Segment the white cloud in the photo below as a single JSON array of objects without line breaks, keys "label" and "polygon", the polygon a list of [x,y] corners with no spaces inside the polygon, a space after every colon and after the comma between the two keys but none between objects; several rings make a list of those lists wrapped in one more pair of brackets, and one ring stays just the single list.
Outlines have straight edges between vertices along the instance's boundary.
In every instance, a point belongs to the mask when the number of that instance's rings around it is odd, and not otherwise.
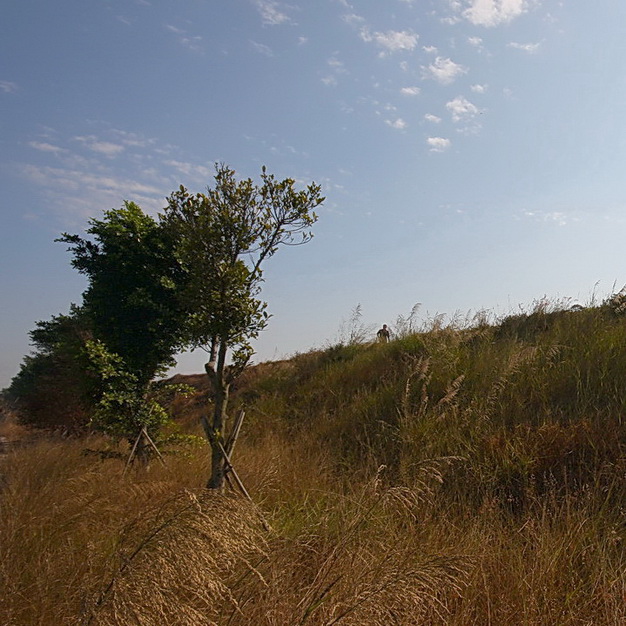
[{"label": "white cloud", "polygon": [[15,83],[10,81],[0,80],[0,91],[1,91],[5,93],[16,93],[18,90],[18,85]]},{"label": "white cloud", "polygon": [[431,78],[442,84],[451,84],[458,76],[467,73],[468,69],[463,66],[454,62],[451,59],[438,56],[434,62],[426,67],[422,66],[423,73],[425,78]]},{"label": "white cloud", "polygon": [[396,120],[386,120],[385,123],[391,127],[398,130],[402,130],[406,128],[408,126],[407,125],[406,121],[401,118],[397,118]]},{"label": "white cloud", "polygon": [[352,26],[361,25],[366,21],[363,17],[353,13],[349,14],[345,14],[342,18],[345,22]]},{"label": "white cloud", "polygon": [[22,174],[34,183],[42,187],[50,203],[62,212],[65,221],[75,216],[82,218],[95,215],[106,209],[122,206],[123,200],[133,200],[145,209],[155,211],[163,207],[163,198],[168,190],[129,176],[118,176],[113,173],[97,174],[83,169],[29,165],[22,166]]},{"label": "white cloud", "polygon": [[481,47],[483,42],[482,38],[478,37],[468,37],[468,43],[473,46],[477,47]]},{"label": "white cloud", "polygon": [[263,23],[269,25],[279,25],[285,23],[292,23],[292,21],[289,17],[280,7],[279,3],[274,0],[255,0],[254,2],[262,18]]},{"label": "white cloud", "polygon": [[481,93],[479,94],[485,93],[487,89],[487,85],[479,84],[475,84],[470,87],[470,89],[475,93]]},{"label": "white cloud", "polygon": [[433,114],[428,113],[424,115],[424,119],[432,123],[439,123],[441,122],[441,118]]},{"label": "white cloud", "polygon": [[452,115],[452,120],[456,123],[470,120],[480,113],[479,109],[472,103],[462,96],[459,96],[445,104],[445,106]]},{"label": "white cloud", "polygon": [[461,11],[462,15],[473,24],[488,27],[492,27],[509,22],[526,12],[528,8],[529,0],[466,0],[462,3],[458,2],[454,2],[454,8]]},{"label": "white cloud", "polygon": [[449,139],[440,137],[430,137],[427,139],[427,143],[430,147],[430,151],[435,152],[443,152],[448,149],[451,145],[451,141]]},{"label": "white cloud", "polygon": [[170,24],[166,24],[165,27],[169,30],[175,34],[180,35],[184,34],[185,32],[184,30]]},{"label": "white cloud", "polygon": [[46,152],[56,154],[60,154],[68,151],[63,148],[46,142],[41,142],[31,141],[28,145],[33,148],[37,150],[42,152]]},{"label": "white cloud", "polygon": [[258,53],[268,57],[273,57],[274,55],[272,50],[269,46],[251,40],[250,42],[255,51]]},{"label": "white cloud", "polygon": [[111,134],[115,136],[123,145],[130,147],[147,147],[152,145],[157,141],[154,139],[148,139],[135,133],[117,129],[111,129]]},{"label": "white cloud", "polygon": [[94,152],[111,158],[123,152],[125,149],[124,145],[119,144],[106,141],[99,141],[96,137],[91,135],[92,136],[78,136],[74,137],[75,140],[81,142]]},{"label": "white cloud", "polygon": [[362,39],[367,42],[374,42],[380,47],[384,49],[384,53],[391,53],[406,50],[411,51],[416,47],[419,36],[411,31],[397,31],[377,32],[371,33],[368,28],[363,28],[360,34]]},{"label": "white cloud", "polygon": [[430,54],[434,54],[438,52],[438,49],[434,46],[423,46],[422,48],[425,52]]},{"label": "white cloud", "polygon": [[571,216],[563,212],[556,211],[554,212],[530,211],[525,211],[524,214],[526,217],[545,222],[553,222],[560,226],[565,226],[572,221],[576,222],[580,220],[580,218],[576,216]]},{"label": "white cloud", "polygon": [[124,146],[119,144],[115,144],[111,142],[95,142],[87,146],[93,151],[102,154],[108,157],[112,157],[117,155],[124,151]]},{"label": "white cloud", "polygon": [[411,96],[415,96],[419,95],[420,91],[421,91],[419,87],[413,86],[411,87],[405,87],[401,88],[401,94]]},{"label": "white cloud", "polygon": [[175,160],[165,160],[164,164],[173,168],[187,177],[203,182],[211,179],[214,174],[214,169],[206,166]]},{"label": "white cloud", "polygon": [[155,141],[132,132],[108,128],[101,133],[71,136],[64,139],[50,129],[37,140],[31,141],[28,145],[40,153],[39,160],[47,158],[47,163],[24,163],[19,165],[22,175],[40,188],[48,206],[56,212],[66,225],[74,220],[96,215],[103,210],[121,206],[124,200],[135,201],[146,210],[154,212],[164,206],[164,196],[186,178],[205,183],[209,170],[201,165],[185,164],[182,159],[172,160],[171,151],[179,151],[176,147],[168,145],[157,146]]},{"label": "white cloud", "polygon": [[199,52],[203,51],[202,42],[202,37],[200,36],[188,35],[186,31],[183,29],[170,24],[166,24],[165,28],[176,35],[181,45],[194,52]]},{"label": "white cloud", "polygon": [[321,79],[324,84],[330,86],[334,86],[338,84],[338,77],[348,73],[345,68],[345,64],[334,56],[327,60],[327,64],[330,68],[332,73],[325,76]]},{"label": "white cloud", "polygon": [[532,54],[537,52],[540,47],[540,43],[531,43],[523,44],[512,42],[506,45],[508,47],[526,52]]},{"label": "white cloud", "polygon": [[183,46],[194,52],[199,52],[203,51],[202,42],[202,36],[184,36],[186,37],[181,37],[180,42]]}]

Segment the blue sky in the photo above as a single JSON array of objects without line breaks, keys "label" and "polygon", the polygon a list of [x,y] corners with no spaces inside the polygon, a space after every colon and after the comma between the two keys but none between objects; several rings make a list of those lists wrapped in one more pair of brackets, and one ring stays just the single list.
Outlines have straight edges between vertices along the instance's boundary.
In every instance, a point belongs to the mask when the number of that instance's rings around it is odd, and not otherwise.
[{"label": "blue sky", "polygon": [[[626,283],[626,257],[622,251],[626,225],[626,71],[626,4],[621,0],[297,0],[99,0],[24,0],[5,4],[0,27],[1,338],[0,387],[7,385],[29,348],[27,334],[36,321],[68,311],[70,302],[79,302],[85,283],[71,268],[63,245],[52,241],[63,231],[82,233],[88,220],[131,199],[153,214],[165,205],[164,198],[181,184],[201,192],[211,183],[214,162],[226,162],[243,177],[257,177],[263,164],[277,176],[321,183],[326,199],[311,244],[279,251],[267,268],[264,296],[274,317],[257,345],[257,360],[273,359],[336,341],[340,325],[360,303],[365,324],[390,324],[420,301],[422,316],[489,309],[503,315],[544,296],[588,301],[594,289],[602,296]],[[204,354],[182,356],[179,371],[201,371]]]}]

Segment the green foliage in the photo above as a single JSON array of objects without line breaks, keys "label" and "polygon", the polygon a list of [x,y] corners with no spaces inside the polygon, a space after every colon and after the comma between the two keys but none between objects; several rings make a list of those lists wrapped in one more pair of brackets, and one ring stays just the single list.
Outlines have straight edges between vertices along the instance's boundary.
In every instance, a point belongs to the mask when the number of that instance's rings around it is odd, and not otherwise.
[{"label": "green foliage", "polygon": [[[230,384],[242,373],[253,353],[250,343],[267,325],[266,303],[259,298],[263,276],[263,263],[274,255],[280,246],[306,243],[312,236],[309,229],[317,219],[313,209],[323,202],[318,185],[312,184],[305,190],[295,191],[293,178],[278,181],[263,168],[261,176],[262,184],[257,185],[250,179],[238,181],[233,170],[223,164],[216,165],[215,186],[205,194],[191,194],[182,186],[170,196],[163,220],[171,240],[176,242],[176,257],[185,273],[186,283],[181,295],[181,301],[186,312],[184,343],[188,346],[202,348],[211,354],[205,370],[212,378],[214,392],[214,406],[212,422],[204,420],[205,433],[212,445],[212,475],[208,486],[218,488],[223,484],[224,460],[218,444],[223,444]],[[232,364],[227,366],[227,353],[230,349]]]},{"label": "green foliage", "polygon": [[[313,184],[303,191],[295,191],[293,178],[277,181],[263,169],[261,186],[255,185],[251,179],[237,181],[233,170],[222,164],[216,166],[215,187],[206,194],[191,194],[182,186],[170,196],[164,217],[171,238],[177,242],[176,254],[188,278],[183,298],[188,314],[186,343],[194,347],[208,348],[217,339],[229,347],[243,346],[246,351],[250,339],[255,338],[267,323],[266,304],[258,298],[263,273],[262,266],[264,261],[274,255],[280,245],[291,245],[307,242],[312,236],[309,230],[317,218],[312,209],[321,204],[320,187]],[[238,355],[239,361],[246,361],[245,352]]]},{"label": "green foliage", "polygon": [[257,405],[263,416],[255,426],[260,434],[268,424],[289,434],[322,441],[338,472],[359,466],[373,472],[380,464],[388,467],[394,484],[412,485],[421,462],[434,458],[451,457],[458,459],[448,470],[445,484],[450,496],[478,508],[488,500],[519,514],[538,496],[551,492],[555,497],[606,487],[607,471],[623,465],[623,451],[626,444],[626,393],[622,382],[626,364],[626,326],[613,309],[605,305],[573,310],[553,306],[508,318],[494,325],[478,324],[464,328],[446,327],[438,322],[433,329],[406,336],[386,344],[339,346],[297,357],[245,393],[251,424]]},{"label": "green foliage", "polygon": [[174,363],[173,356],[179,347],[182,323],[178,291],[183,280],[183,274],[174,257],[174,242],[166,229],[132,202],[126,202],[124,208],[106,211],[102,220],[92,219],[85,238],[65,233],[59,240],[70,245],[69,249],[73,256],[72,265],[89,280],[89,286],[83,295],[84,307],[92,323],[95,337],[104,343],[109,350],[122,358],[129,372],[133,373],[141,383],[146,384],[157,374]]},{"label": "green foliage", "polygon": [[124,360],[116,354],[109,352],[101,341],[86,341],[85,348],[91,365],[91,369],[100,382],[99,398],[94,410],[91,423],[93,427],[114,436],[127,438],[131,440],[135,437],[144,426],[150,433],[157,433],[169,420],[168,413],[160,403],[146,392],[145,386],[136,375],[128,371]]},{"label": "green foliage", "polygon": [[79,429],[87,424],[90,410],[93,404],[94,382],[87,369],[88,362],[82,349],[84,341],[91,337],[91,322],[84,309],[72,306],[69,314],[54,316],[49,320],[37,322],[34,330],[29,333],[35,351],[25,358],[18,373],[13,379],[5,394],[18,407],[21,421],[40,427]]}]

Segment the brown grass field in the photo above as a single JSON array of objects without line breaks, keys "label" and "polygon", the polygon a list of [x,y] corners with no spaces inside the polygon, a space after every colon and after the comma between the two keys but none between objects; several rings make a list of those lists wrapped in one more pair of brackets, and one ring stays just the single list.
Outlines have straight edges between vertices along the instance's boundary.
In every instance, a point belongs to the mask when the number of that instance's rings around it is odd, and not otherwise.
[{"label": "brown grass field", "polygon": [[[231,413],[245,407],[246,419],[233,461],[255,504],[228,490],[222,494],[205,491],[209,460],[207,445],[178,446],[165,451],[166,467],[155,461],[124,473],[124,460],[109,454],[85,454],[86,449],[128,454],[126,445],[95,435],[66,439],[40,433],[27,445],[13,447],[0,458],[0,625],[209,625],[231,626],[430,625],[625,625],[626,619],[626,321],[609,304],[573,312],[541,304],[532,311],[491,324],[435,325],[382,345],[341,345],[249,369],[235,389]],[[199,415],[208,409],[204,377],[193,377],[199,394],[173,402],[173,416],[184,432],[200,434]],[[33,435],[6,417],[0,427],[0,436],[22,440]]]}]

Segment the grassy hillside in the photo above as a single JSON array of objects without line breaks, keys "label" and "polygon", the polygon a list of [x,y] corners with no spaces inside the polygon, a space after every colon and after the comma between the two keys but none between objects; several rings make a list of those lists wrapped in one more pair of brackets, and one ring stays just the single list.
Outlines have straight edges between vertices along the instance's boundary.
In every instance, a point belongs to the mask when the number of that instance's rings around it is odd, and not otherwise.
[{"label": "grassy hillside", "polygon": [[[626,624],[626,454],[626,323],[619,298],[602,306],[573,311],[542,305],[493,325],[482,320],[463,328],[437,325],[381,345],[342,345],[249,369],[236,387],[232,412],[245,407],[246,419],[234,462],[256,505],[235,496],[203,492],[209,464],[205,446],[175,450],[167,456],[167,467],[136,468],[124,476],[122,461],[83,454],[83,450],[113,445],[101,439],[41,442],[9,453],[1,462],[0,581],[0,622],[8,624],[360,624],[538,624]],[[176,400],[172,410],[185,429],[199,434],[198,419],[209,391],[204,376],[186,379],[199,389],[196,397]]]}]

